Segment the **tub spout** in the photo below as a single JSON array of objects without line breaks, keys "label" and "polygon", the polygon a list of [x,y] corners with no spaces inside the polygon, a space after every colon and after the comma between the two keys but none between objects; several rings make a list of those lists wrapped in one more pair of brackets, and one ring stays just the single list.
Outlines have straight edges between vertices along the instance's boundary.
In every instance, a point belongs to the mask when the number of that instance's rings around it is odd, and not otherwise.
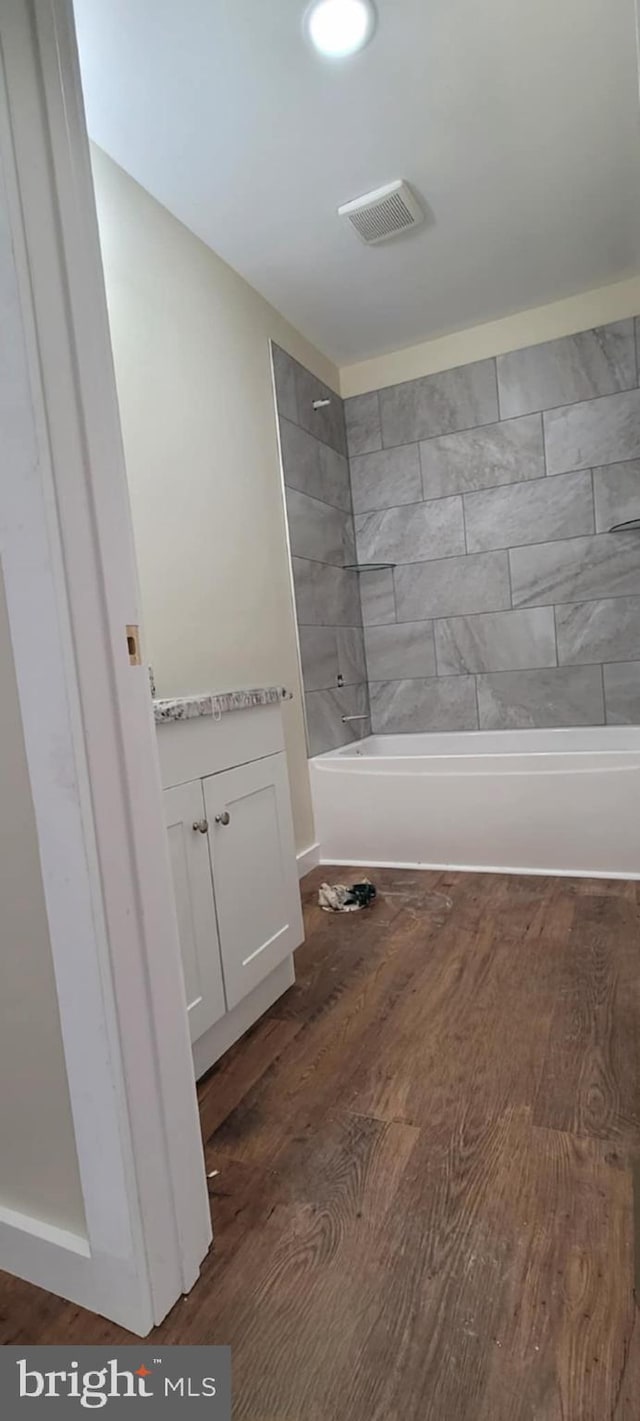
[{"label": "tub spout", "polygon": [[342,722],[345,723],[356,721],[368,720],[369,716],[366,714],[360,714],[358,715],[352,715],[342,716]]}]

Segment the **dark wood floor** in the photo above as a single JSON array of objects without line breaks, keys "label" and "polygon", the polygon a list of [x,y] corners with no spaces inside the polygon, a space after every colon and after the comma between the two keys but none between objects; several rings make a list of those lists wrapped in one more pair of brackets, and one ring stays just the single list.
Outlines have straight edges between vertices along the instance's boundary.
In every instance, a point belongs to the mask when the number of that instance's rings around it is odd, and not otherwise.
[{"label": "dark wood floor", "polygon": [[[165,1343],[232,1343],[236,1421],[639,1421],[640,1414],[640,1325],[634,1303],[634,1154],[640,1150],[640,890],[634,884],[526,877],[375,871],[381,894],[375,908],[354,916],[326,916],[314,903],[323,869],[304,881],[308,941],[297,957],[298,983],[200,1085],[201,1114],[210,1181],[216,1242],[197,1286],[154,1335]],[[130,1335],[38,1290],[0,1275],[0,1343],[134,1341]]]}]

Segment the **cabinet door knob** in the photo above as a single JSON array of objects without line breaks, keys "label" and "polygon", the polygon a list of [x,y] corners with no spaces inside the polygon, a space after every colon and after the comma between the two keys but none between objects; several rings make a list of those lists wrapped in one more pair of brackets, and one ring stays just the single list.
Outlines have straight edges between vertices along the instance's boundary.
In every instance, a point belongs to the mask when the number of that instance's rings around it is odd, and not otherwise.
[{"label": "cabinet door knob", "polygon": [[203,834],[208,834],[209,825],[207,819],[203,819],[201,820],[194,821],[192,826],[194,831]]},{"label": "cabinet door knob", "polygon": [[215,816],[215,822],[218,824],[226,827],[230,822],[230,817],[229,812],[225,811],[220,814]]}]

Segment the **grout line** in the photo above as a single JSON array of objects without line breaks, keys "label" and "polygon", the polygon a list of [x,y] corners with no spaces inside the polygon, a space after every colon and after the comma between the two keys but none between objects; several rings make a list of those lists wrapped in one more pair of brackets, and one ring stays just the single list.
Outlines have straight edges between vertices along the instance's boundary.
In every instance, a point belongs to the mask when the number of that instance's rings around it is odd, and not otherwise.
[{"label": "grout line", "polygon": [[363,626],[357,623],[336,623],[298,622],[299,629],[312,629],[329,630],[333,631],[338,630],[344,630],[363,631]]},{"label": "grout line", "polygon": [[[420,483],[422,495],[422,501],[426,502],[437,501],[435,500],[427,499],[425,488],[424,470],[423,465],[421,449],[421,443],[418,441],[418,462],[420,477]],[[444,497],[449,495],[441,495],[438,497]]]},{"label": "grout line", "polygon": [[480,708],[479,703],[478,680],[478,675],[474,673],[473,677],[474,681],[477,722],[478,731],[481,727],[480,722]]},{"label": "grout line", "polygon": [[604,664],[600,662],[600,664],[602,695],[603,713],[604,722],[606,725],[608,712],[606,691],[604,673]]},{"label": "grout line", "polygon": [[389,569],[391,575],[392,593],[393,599],[395,623],[390,624],[399,624],[398,614],[397,597],[395,578],[395,568]]},{"label": "grout line", "polygon": [[377,687],[388,684],[420,683],[427,682],[435,684],[440,681],[449,681],[465,679],[470,680],[475,679],[474,673],[465,672],[443,677],[439,677],[435,675],[388,677],[382,680],[376,678],[370,682],[372,687]]},{"label": "grout line", "polygon": [[[383,507],[358,510],[354,515],[354,519],[370,518],[397,511],[421,508],[432,503],[440,503],[457,499],[461,499],[469,493],[478,492],[492,492],[492,487],[484,490],[476,490],[458,491],[451,493],[440,495],[434,498],[423,498],[413,499],[395,504],[385,505]],[[507,487],[514,487],[531,483],[542,483],[542,479],[522,480],[517,484],[507,485]],[[491,486],[497,488],[505,487],[504,485]],[[582,471],[571,471],[572,474]],[[556,477],[565,477],[565,475],[560,475]],[[343,516],[348,517],[346,511]],[[307,497],[314,497],[308,494]],[[314,500],[322,502],[324,500]]]},{"label": "grout line", "polygon": [[[494,617],[506,615],[516,612],[525,612],[567,606],[579,606],[626,600],[635,600],[640,605],[640,595],[622,594],[620,596],[576,599],[568,601],[534,603],[521,606],[464,612],[438,613],[429,617],[414,617],[398,622],[398,625],[425,625],[430,622],[459,621],[480,616],[485,617],[489,616]],[[346,626],[355,630],[361,630],[358,624],[298,623],[302,627],[324,627],[332,630],[335,625]],[[394,625],[394,623],[369,623],[365,626],[378,625]]]},{"label": "grout line", "polygon": [[283,481],[285,492],[287,491],[300,494],[311,500],[322,504],[326,507],[335,511],[341,514],[345,517],[353,516],[351,509],[346,509],[337,504],[331,502],[326,499],[321,499],[303,489],[300,489],[287,481],[287,476],[283,473]]},{"label": "grout line", "polygon": [[383,447],[352,456],[353,460],[372,460],[380,455],[394,454],[400,451],[407,449],[415,448],[419,449],[420,444],[427,441],[416,439],[409,439],[400,444],[387,447]]},{"label": "grout line", "polygon": [[464,493],[461,497],[462,512],[463,534],[465,550],[465,554],[469,555],[469,550],[467,532],[465,497]]},{"label": "grout line", "polygon": [[352,455],[350,454],[347,439],[347,450],[346,454],[347,474],[350,512],[352,520],[354,520],[354,530],[355,528],[355,509],[353,493],[352,460]]},{"label": "grout line", "polygon": [[549,672],[567,672],[600,669],[603,678],[604,667],[610,665],[640,665],[640,659],[634,662],[592,662],[556,666],[550,665],[526,667],[521,666],[493,668],[488,667],[481,671],[473,672],[469,671],[420,676],[388,677],[384,680],[372,678],[370,684],[374,686],[407,681],[448,681],[473,679],[477,682],[479,678],[486,676],[509,676],[518,675],[531,676]]},{"label": "grout line", "polygon": [[[416,439],[407,440],[406,443],[429,443],[436,439],[440,440],[463,434],[472,433],[500,425],[539,415],[571,409],[581,405],[589,405],[623,395],[636,393],[638,386],[634,383],[629,386],[585,399],[566,402],[555,406],[545,406],[541,409],[528,410],[512,416],[484,421],[478,424],[442,431],[436,434],[422,436],[418,435]],[[403,447],[403,443],[391,445],[383,445],[384,452],[389,452],[393,449]],[[378,394],[389,388],[400,388],[403,384],[416,383],[410,379],[394,387],[382,387]],[[417,379],[429,379],[428,375]],[[485,357],[485,359],[496,359],[496,357]],[[467,364],[474,364],[478,362],[467,362]],[[451,372],[433,372],[445,374]],[[455,369],[466,367],[451,367]]]},{"label": "grout line", "polygon": [[[554,474],[543,474],[535,477],[510,480],[505,482],[482,485],[475,488],[461,488],[442,494],[369,508],[362,508],[355,511],[354,516],[356,518],[389,512],[406,508],[414,508],[423,504],[437,503],[447,499],[472,497],[478,493],[488,494],[492,492],[509,488],[527,487],[558,479],[563,479],[580,474],[590,474],[592,469],[588,466],[584,468],[567,470]],[[623,460],[597,467],[611,468],[637,460]],[[337,510],[348,516],[348,511],[341,509]],[[304,493],[304,489],[294,491]],[[328,507],[338,507],[329,503]],[[313,498],[312,494],[305,496]]]},{"label": "grout line", "polygon": [[546,434],[544,418],[544,412],[540,412],[539,418],[540,418],[542,444],[543,457],[545,473],[546,478],[551,477],[549,473],[546,442]]},{"label": "grout line", "polygon": [[492,615],[512,611],[529,611],[546,607],[579,606],[606,601],[613,602],[630,598],[634,600],[640,600],[637,594],[621,594],[617,597],[608,597],[581,599],[575,598],[571,601],[542,601],[519,603],[511,607],[491,607],[478,611],[442,613],[434,613],[431,618],[423,618],[411,617],[398,620],[398,624],[403,625],[410,622],[425,620],[450,620],[455,618]]},{"label": "grout line", "polygon": [[[467,554],[451,554],[435,558],[414,559],[405,563],[396,560],[396,568],[431,566],[437,563],[444,563],[457,559],[462,560],[468,558],[490,557],[502,553],[516,552],[521,550],[580,541],[584,539],[608,539],[611,535],[607,532],[601,532],[590,534],[576,534],[554,539],[548,539],[535,543],[514,544],[509,547],[488,549]],[[577,598],[572,600],[602,600],[598,598],[581,599]],[[618,594],[622,595],[635,595],[633,594]],[[330,567],[334,564],[325,564]],[[542,603],[538,605],[549,605]]]},{"label": "grout line", "polygon": [[[301,431],[310,439],[330,450],[346,461],[348,457],[346,447],[346,437],[345,440],[345,449],[343,450],[332,444],[330,440],[324,439],[317,432],[309,430],[306,426],[297,421],[291,419],[281,411],[276,403],[276,411],[278,418]],[[339,399],[335,394],[326,387],[330,395],[334,398]]]},{"label": "grout line", "polygon": [[507,555],[507,571],[509,587],[510,605],[512,610],[514,609],[513,590],[511,563],[511,549],[506,549]]},{"label": "grout line", "polygon": [[346,690],[355,687],[366,684],[366,682],[360,680],[358,681],[345,681],[342,686],[337,686],[335,682],[330,685],[319,687],[314,687],[309,689],[305,688],[305,696],[319,694],[324,694],[329,692],[339,694],[342,690]]},{"label": "grout line", "polygon": [[321,507],[340,514],[342,518],[346,519],[353,518],[352,512],[328,501],[314,494],[311,494],[292,485],[287,484],[285,480],[285,491],[298,494],[300,496]]},{"label": "grout line", "polygon": [[501,413],[501,407],[499,385],[498,376],[497,357],[493,355],[492,359],[496,396],[496,406],[498,417],[497,421],[498,423],[502,422]]},{"label": "grout line", "polygon": [[382,409],[380,397],[380,391],[379,389],[375,391],[377,404],[378,416],[378,425],[380,441],[380,447],[379,451],[371,451],[374,452],[381,452],[384,447],[382,421]]},{"label": "grout line", "polygon": [[445,620],[440,618],[438,619],[432,619],[431,626],[434,651],[434,655],[436,670],[436,677],[441,679],[450,673],[443,672],[440,668],[439,662],[438,643],[436,635],[436,623]]},{"label": "grout line", "polygon": [[299,562],[307,562],[316,565],[341,571],[350,572],[355,572],[355,568],[348,568],[341,564],[325,561],[321,559],[312,557],[292,551],[291,557]]},{"label": "grout line", "polygon": [[[433,658],[435,669],[435,675],[436,679],[441,679],[441,674],[438,667],[438,660],[435,633],[435,623],[433,619],[430,620],[430,635],[433,654]],[[428,641],[428,636],[425,640]]]},{"label": "grout line", "polygon": [[[452,558],[462,558],[484,556],[494,553],[515,551],[524,548],[543,547],[557,543],[572,542],[584,538],[607,537],[611,536],[608,530],[601,529],[583,533],[565,534],[558,537],[550,537],[534,542],[514,543],[507,545],[501,545],[444,555],[440,554],[433,557],[413,558],[405,563],[398,555],[393,556],[381,555],[376,561],[393,561],[397,567],[417,566],[431,563],[448,561]],[[317,559],[306,557],[301,560],[312,561],[321,561]],[[466,541],[466,518],[463,513],[465,532]],[[326,566],[341,566],[336,564],[322,563]],[[294,558],[302,555],[293,553]]]},{"label": "grout line", "polygon": [[[373,450],[354,456],[354,458],[367,458],[376,453],[387,453],[414,444],[428,444],[436,440],[441,440],[491,429],[499,425],[514,423],[519,420],[532,419],[537,415],[542,419],[545,414],[565,410],[569,410],[579,405],[586,405],[613,398],[622,395],[635,393],[638,387],[635,383],[628,387],[584,400],[571,401],[567,404],[561,404],[557,406],[546,406],[542,409],[529,410],[519,414],[491,420],[478,424],[443,431],[438,434],[421,436],[403,441],[397,444],[383,444],[380,450]],[[410,381],[402,383],[414,383]],[[378,395],[382,392],[377,390]]]},{"label": "grout line", "polygon": [[[482,671],[471,671],[467,669],[462,671],[444,672],[437,669],[435,674],[418,677],[413,676],[386,678],[390,680],[448,680],[473,675],[522,673],[539,672],[557,670],[570,672],[587,668],[601,668],[618,665],[640,665],[640,654],[635,656],[628,655],[615,657],[608,657],[603,661],[599,659],[590,661],[570,662],[559,662],[555,664],[543,664],[527,666],[499,667],[487,667]],[[336,692],[351,686],[364,685],[366,681],[358,680],[345,682],[343,687],[338,687],[334,684],[326,687],[318,687],[304,691],[307,695],[326,690]],[[434,627],[433,635],[435,639],[435,623],[450,620],[450,618],[436,618],[431,621],[418,622],[417,625]],[[371,684],[380,684],[380,678],[369,677]],[[381,625],[392,626],[397,624],[373,624],[374,628]],[[399,626],[413,625],[410,623],[398,623]],[[468,614],[472,615],[487,615],[485,614]],[[335,629],[342,630],[342,626]]]},{"label": "grout line", "polygon": [[554,605],[552,609],[553,611],[553,618],[554,636],[555,646],[556,666],[560,667],[560,663],[558,645],[557,623],[556,616],[556,606]]}]

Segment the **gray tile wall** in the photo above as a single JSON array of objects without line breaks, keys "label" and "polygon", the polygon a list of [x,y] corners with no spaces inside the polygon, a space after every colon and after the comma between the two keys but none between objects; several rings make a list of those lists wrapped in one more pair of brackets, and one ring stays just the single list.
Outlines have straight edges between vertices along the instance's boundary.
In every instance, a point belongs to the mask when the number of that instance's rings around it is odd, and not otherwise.
[{"label": "gray tile wall", "polygon": [[[355,534],[345,428],[343,401],[276,345],[272,349],[287,513],[306,708],[309,753],[323,753],[370,733],[369,704],[359,580],[361,575],[344,567],[356,561]],[[344,715],[365,715],[368,719],[344,723]],[[315,400],[330,400],[321,410],[312,408]]]},{"label": "gray tile wall", "polygon": [[[640,385],[634,318],[345,401],[357,560],[394,562],[396,568],[359,574],[359,588],[349,595],[332,591],[333,604],[342,609],[360,594],[373,732],[640,723],[640,534],[609,534],[611,525],[640,515]],[[325,518],[323,549],[341,547],[334,523]],[[324,646],[321,655],[334,668],[336,653]],[[291,412],[297,382],[287,375]],[[294,486],[307,495],[313,492],[299,480]]]}]

